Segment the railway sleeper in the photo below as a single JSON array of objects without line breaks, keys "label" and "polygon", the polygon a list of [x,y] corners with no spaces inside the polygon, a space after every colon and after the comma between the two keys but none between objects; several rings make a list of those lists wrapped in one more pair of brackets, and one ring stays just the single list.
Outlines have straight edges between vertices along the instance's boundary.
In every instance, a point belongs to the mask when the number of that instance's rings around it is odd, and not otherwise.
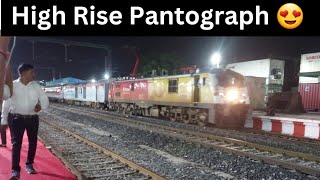
[{"label": "railway sleeper", "polygon": [[119,176],[123,176],[133,174],[137,172],[129,171],[125,171],[127,172],[116,173],[112,174],[114,173],[99,175],[90,175],[89,178],[102,178],[106,177]]},{"label": "railway sleeper", "polygon": [[[95,162],[78,163],[73,164],[76,166],[78,166],[91,165],[95,165],[110,164],[114,164],[119,162],[117,161],[112,160],[112,161],[97,162],[93,163]],[[89,158],[88,160],[90,160]]]},{"label": "railway sleeper", "polygon": [[83,172],[86,171],[94,171],[107,170],[120,169],[128,167],[124,165],[117,165],[119,166],[107,167],[99,168],[85,169],[78,169]]}]

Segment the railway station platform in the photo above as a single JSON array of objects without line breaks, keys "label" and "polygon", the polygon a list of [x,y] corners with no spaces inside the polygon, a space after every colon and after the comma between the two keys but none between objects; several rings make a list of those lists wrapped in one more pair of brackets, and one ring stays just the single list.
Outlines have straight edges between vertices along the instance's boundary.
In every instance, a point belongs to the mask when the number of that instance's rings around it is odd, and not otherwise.
[{"label": "railway station platform", "polygon": [[[20,177],[21,180],[75,180],[78,178],[70,172],[59,159],[50,152],[41,141],[38,140],[37,150],[35,158],[34,167],[38,173],[36,174],[28,174],[25,169],[25,164],[27,156],[28,145],[28,141],[26,132],[25,132],[21,151],[21,155],[20,164],[21,168]],[[7,129],[7,147],[0,147],[0,180],[8,180],[11,175],[11,149],[12,149],[10,133],[9,129]]]},{"label": "railway station platform", "polygon": [[247,119],[245,124],[245,128],[251,128],[264,131],[283,134],[285,135],[289,135],[297,137],[302,137],[314,139],[320,139],[320,112],[310,112],[297,115],[286,114],[276,113],[275,116],[265,116],[265,112],[253,111],[252,116]]}]

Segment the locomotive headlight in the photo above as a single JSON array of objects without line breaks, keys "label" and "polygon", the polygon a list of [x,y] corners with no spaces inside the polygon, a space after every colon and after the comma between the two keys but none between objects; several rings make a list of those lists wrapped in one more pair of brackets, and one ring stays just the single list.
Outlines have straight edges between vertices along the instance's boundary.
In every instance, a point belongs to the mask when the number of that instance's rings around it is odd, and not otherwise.
[{"label": "locomotive headlight", "polygon": [[238,91],[234,89],[231,89],[227,91],[226,96],[227,100],[229,101],[233,101],[237,99],[238,99],[239,96],[239,92]]}]

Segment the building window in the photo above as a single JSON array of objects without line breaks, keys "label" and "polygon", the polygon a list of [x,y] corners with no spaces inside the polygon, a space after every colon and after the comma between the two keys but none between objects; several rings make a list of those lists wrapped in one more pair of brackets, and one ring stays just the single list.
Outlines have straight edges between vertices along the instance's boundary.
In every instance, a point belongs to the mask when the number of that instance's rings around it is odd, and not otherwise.
[{"label": "building window", "polygon": [[172,79],[174,80],[169,80],[168,92],[171,93],[177,93],[178,91],[178,80],[176,79]]}]

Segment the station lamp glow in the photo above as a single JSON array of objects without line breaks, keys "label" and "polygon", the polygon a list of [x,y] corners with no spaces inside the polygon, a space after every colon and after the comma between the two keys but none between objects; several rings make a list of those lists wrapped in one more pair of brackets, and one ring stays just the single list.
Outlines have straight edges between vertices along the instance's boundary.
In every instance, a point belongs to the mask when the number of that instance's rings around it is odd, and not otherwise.
[{"label": "station lamp glow", "polygon": [[91,82],[94,83],[97,81],[94,79],[92,79]]},{"label": "station lamp glow", "polygon": [[109,75],[110,74],[105,74],[104,77],[104,79],[108,80],[110,78]]},{"label": "station lamp glow", "polygon": [[217,68],[219,68],[220,60],[221,62],[221,57],[220,53],[217,52],[212,55],[210,60],[211,60],[212,65],[217,65]]}]

